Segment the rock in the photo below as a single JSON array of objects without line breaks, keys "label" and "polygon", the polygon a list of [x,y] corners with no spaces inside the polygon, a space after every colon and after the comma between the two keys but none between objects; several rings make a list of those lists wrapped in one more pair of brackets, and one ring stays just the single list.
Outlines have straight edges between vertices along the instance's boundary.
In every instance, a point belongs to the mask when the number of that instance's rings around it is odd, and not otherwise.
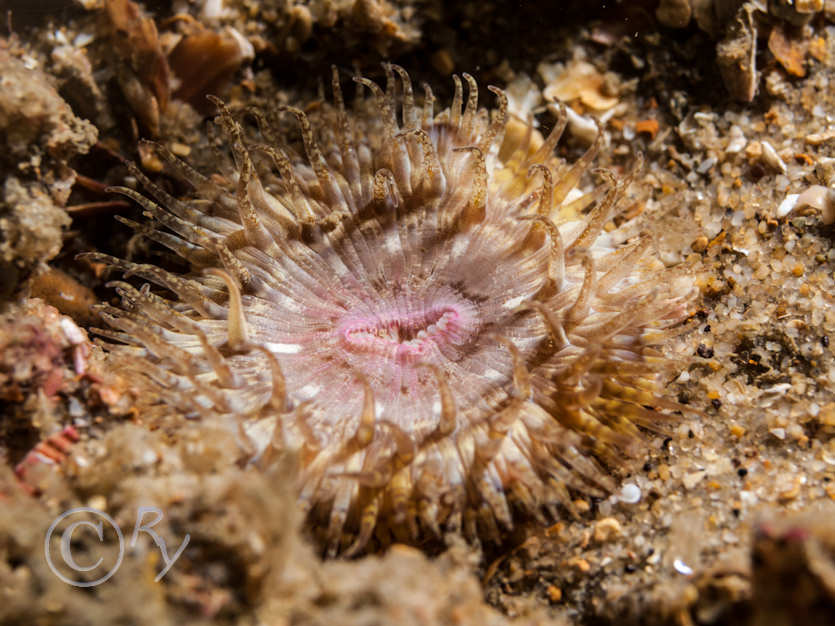
[{"label": "rock", "polygon": [[661,0],[656,11],[656,17],[663,25],[674,28],[683,28],[689,23],[692,13],[692,9],[689,0]]},{"label": "rock", "polygon": [[7,51],[0,49],[0,136],[3,140],[1,161],[10,161],[6,165],[16,165],[18,161],[28,158],[37,166],[43,154],[58,160],[65,160],[77,154],[86,152],[97,140],[97,131],[92,124],[75,116],[67,103],[63,100],[42,71],[28,68],[22,61],[14,57]]},{"label": "rock", "polygon": [[729,28],[727,36],[717,44],[717,59],[724,84],[734,99],[745,102],[750,102],[756,93],[758,78],[756,66],[756,46],[757,32],[750,8],[744,6],[739,12],[733,25]]},{"label": "rock", "polygon": [[0,260],[10,264],[14,262],[26,266],[47,261],[57,255],[62,245],[62,229],[70,224],[70,218],[62,208],[57,206],[38,182],[27,185],[16,177],[10,176],[4,183],[2,202],[0,202],[0,233],[2,237],[0,244]]}]

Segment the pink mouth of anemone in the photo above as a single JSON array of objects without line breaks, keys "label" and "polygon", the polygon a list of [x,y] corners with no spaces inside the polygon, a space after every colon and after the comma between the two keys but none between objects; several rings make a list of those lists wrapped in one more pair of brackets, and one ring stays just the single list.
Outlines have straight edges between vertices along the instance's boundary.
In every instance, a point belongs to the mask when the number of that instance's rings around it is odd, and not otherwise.
[{"label": "pink mouth of anemone", "polygon": [[446,296],[431,303],[406,297],[368,307],[362,312],[352,311],[341,318],[337,324],[336,331],[343,349],[354,357],[350,360],[367,365],[359,368],[367,374],[389,370],[393,365],[400,375],[389,381],[396,386],[416,377],[415,369],[423,365],[443,366],[445,362],[457,362],[462,356],[461,348],[473,340],[479,325],[478,315],[472,302],[463,298]]}]

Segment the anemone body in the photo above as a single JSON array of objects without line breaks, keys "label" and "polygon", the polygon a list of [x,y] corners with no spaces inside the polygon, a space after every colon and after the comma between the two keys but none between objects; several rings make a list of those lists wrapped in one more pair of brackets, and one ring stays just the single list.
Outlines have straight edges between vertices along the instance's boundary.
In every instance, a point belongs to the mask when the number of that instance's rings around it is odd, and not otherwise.
[{"label": "anemone body", "polygon": [[467,97],[458,78],[452,105],[436,115],[431,90],[417,106],[407,73],[389,66],[386,90],[357,78],[372,94],[346,111],[336,76],[334,105],[321,105],[310,116],[285,106],[274,114],[297,118],[305,149],[293,150],[273,119],[258,114],[262,137],[251,140],[223,104],[218,120],[229,140],[234,167],[230,184],[206,178],[162,151],[173,173],[194,187],[190,198],[174,199],[133,169],[155,201],[127,189],[120,190],[142,204],[151,223],[132,225],[190,262],[194,272],[181,275],[100,255],[93,255],[159,288],[116,282],[123,306],[101,308],[112,340],[111,357],[132,374],[150,407],[239,428],[243,447],[254,460],[279,450],[294,450],[299,460],[299,496],[315,531],[332,553],[361,550],[369,541],[412,540],[458,528],[470,536],[498,539],[520,513],[537,516],[572,510],[572,492],[600,494],[613,487],[609,471],[639,438],[641,427],[654,428],[662,419],[656,381],[659,360],[651,348],[652,334],[683,319],[692,294],[684,279],[672,279],[647,252],[647,238],[616,246],[603,231],[628,183],[603,174],[604,182],[585,195],[573,190],[594,161],[597,144],[575,163],[565,163],[552,153],[565,124],[562,119],[544,141],[530,128],[520,137],[505,139],[507,100],[498,88],[496,110],[479,109],[476,82],[466,75]]}]

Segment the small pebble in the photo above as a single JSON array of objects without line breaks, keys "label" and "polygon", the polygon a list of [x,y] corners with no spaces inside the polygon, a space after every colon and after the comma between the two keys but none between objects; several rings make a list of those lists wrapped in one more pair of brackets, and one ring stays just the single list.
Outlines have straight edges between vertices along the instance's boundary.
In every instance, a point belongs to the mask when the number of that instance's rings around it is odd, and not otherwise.
[{"label": "small pebble", "polygon": [[706,236],[702,235],[694,240],[691,244],[691,249],[696,252],[703,252],[707,248],[709,241]]},{"label": "small pebble", "polygon": [[607,517],[598,521],[595,525],[593,535],[594,540],[599,543],[607,541],[622,534],[622,528],[619,522],[615,519],[611,517]]},{"label": "small pebble", "polygon": [[734,154],[740,152],[745,148],[747,141],[742,131],[739,126],[733,125],[729,132],[730,141],[725,151],[728,154]]},{"label": "small pebble", "polygon": [[689,566],[681,559],[675,559],[673,566],[676,571],[682,575],[689,576],[693,574],[694,570]]},{"label": "small pebble", "polygon": [[785,174],[787,171],[787,167],[785,163],[768,141],[763,140],[761,143],[762,145],[762,162],[779,172]]},{"label": "small pebble", "polygon": [[795,207],[799,194],[788,194],[778,207],[776,213],[776,218],[782,218],[789,214]]},{"label": "small pebble", "polygon": [[553,603],[559,603],[562,599],[562,590],[554,585],[549,585],[547,589],[547,593],[550,601]]},{"label": "small pebble", "polygon": [[768,431],[773,435],[773,436],[780,440],[784,440],[786,436],[786,432],[784,428],[773,428]]},{"label": "small pebble", "polygon": [[187,145],[177,142],[173,142],[170,147],[171,152],[177,156],[182,157],[188,157],[191,152],[191,148]]},{"label": "small pebble", "polygon": [[641,489],[633,483],[627,483],[622,486],[620,497],[621,501],[628,504],[634,504],[640,501],[642,496]]},{"label": "small pebble", "polygon": [[591,566],[587,560],[577,557],[570,559],[566,562],[567,566],[575,568],[582,573],[586,573],[590,571]]},{"label": "small pebble", "polygon": [[684,476],[683,481],[684,486],[688,489],[691,489],[697,485],[706,475],[706,471],[701,470],[694,472],[690,473]]}]

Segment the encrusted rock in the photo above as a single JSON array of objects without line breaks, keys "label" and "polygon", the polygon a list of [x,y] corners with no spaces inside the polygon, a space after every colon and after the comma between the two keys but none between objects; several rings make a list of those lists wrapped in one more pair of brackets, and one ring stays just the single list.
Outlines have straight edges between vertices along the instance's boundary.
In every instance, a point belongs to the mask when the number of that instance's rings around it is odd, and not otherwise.
[{"label": "encrusted rock", "polygon": [[62,242],[62,228],[68,226],[71,220],[65,211],[56,205],[39,184],[26,185],[17,178],[12,176],[6,179],[0,204],[0,260],[7,263],[17,262],[23,265],[28,265],[53,258],[60,250]]},{"label": "encrusted rock", "polygon": [[2,140],[2,160],[20,160],[24,158],[36,159],[38,164],[42,153],[54,158],[64,160],[76,154],[85,152],[97,141],[97,131],[92,124],[75,116],[67,103],[61,98],[44,73],[37,69],[31,69],[22,61],[14,57],[7,51],[0,49],[0,136]]}]

